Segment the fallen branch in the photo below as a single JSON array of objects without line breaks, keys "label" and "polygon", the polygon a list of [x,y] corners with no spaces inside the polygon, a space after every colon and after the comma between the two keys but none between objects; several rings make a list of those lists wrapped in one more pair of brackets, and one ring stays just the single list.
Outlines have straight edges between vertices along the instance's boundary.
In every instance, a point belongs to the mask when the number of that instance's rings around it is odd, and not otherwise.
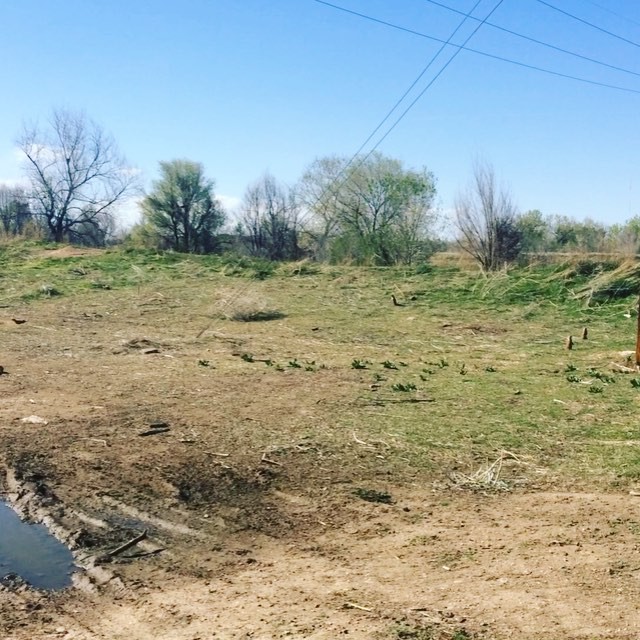
[{"label": "fallen branch", "polygon": [[170,427],[164,427],[162,428],[157,428],[153,429],[153,428],[146,431],[141,432],[137,435],[143,437],[164,433],[170,431]]},{"label": "fallen branch", "polygon": [[147,530],[145,529],[141,534],[133,538],[124,544],[117,548],[111,551],[106,554],[107,557],[113,557],[122,553],[130,548],[134,546],[139,542],[147,538]]},{"label": "fallen branch", "polygon": [[283,466],[283,464],[274,460],[270,459],[266,457],[266,454],[263,454],[261,458],[261,462],[281,467]]},{"label": "fallen branch", "polygon": [[625,373],[637,373],[637,368],[633,368],[621,365],[617,363],[611,362],[610,366],[613,370]]},{"label": "fallen branch", "polygon": [[144,552],[140,552],[125,556],[123,556],[124,558],[133,559],[141,558],[146,557],[153,556],[157,555],[166,550],[165,548],[159,548],[151,551]]},{"label": "fallen branch", "polygon": [[351,609],[355,609],[367,612],[371,612],[374,610],[373,609],[356,604],[354,603],[349,602],[345,603],[344,608]]}]

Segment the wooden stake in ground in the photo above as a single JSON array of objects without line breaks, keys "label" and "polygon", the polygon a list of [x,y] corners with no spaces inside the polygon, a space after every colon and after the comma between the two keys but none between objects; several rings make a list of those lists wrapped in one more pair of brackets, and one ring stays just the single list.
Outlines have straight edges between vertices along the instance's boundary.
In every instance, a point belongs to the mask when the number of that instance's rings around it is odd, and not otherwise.
[{"label": "wooden stake in ground", "polygon": [[588,338],[588,328],[584,326],[582,334],[582,339],[585,340]]},{"label": "wooden stake in ground", "polygon": [[637,330],[636,351],[636,367],[640,367],[640,297],[638,303],[637,326]]},{"label": "wooden stake in ground", "polygon": [[572,350],[573,346],[573,337],[570,335],[566,338],[565,343],[565,348],[569,350]]}]

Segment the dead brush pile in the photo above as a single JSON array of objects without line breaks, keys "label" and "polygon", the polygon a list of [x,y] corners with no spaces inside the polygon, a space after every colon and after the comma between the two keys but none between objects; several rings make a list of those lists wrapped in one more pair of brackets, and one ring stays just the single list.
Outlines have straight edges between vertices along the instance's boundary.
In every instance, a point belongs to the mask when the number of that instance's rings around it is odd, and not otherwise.
[{"label": "dead brush pile", "polygon": [[630,296],[640,294],[640,261],[632,259],[626,259],[616,265],[608,262],[602,263],[589,274],[590,278],[586,284],[575,292],[576,298],[584,300],[586,306],[624,299]]}]

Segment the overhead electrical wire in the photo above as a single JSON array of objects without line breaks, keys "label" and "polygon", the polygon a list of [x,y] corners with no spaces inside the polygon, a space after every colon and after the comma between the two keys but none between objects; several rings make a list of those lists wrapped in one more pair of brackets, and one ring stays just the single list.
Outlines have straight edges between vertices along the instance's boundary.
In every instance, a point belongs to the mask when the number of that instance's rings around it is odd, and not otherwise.
[{"label": "overhead electrical wire", "polygon": [[564,15],[582,23],[590,27],[615,38],[639,48],[640,48],[640,44],[603,28],[580,17],[570,13],[544,0],[535,0],[545,6]]},{"label": "overhead electrical wire", "polygon": [[[449,46],[518,66],[548,74],[588,84],[630,93],[640,94],[640,90],[620,86],[588,79],[573,75],[560,72],[515,60],[469,47],[465,46],[465,43],[458,45],[449,42]],[[322,0],[313,0],[330,7],[367,20],[376,23],[440,43],[447,42],[439,38],[405,27],[386,21]]]},{"label": "overhead electrical wire", "polygon": [[[636,76],[640,76],[640,72],[636,72],[631,70],[604,62],[576,52],[571,51],[512,30],[492,22],[486,21],[486,25],[514,36],[568,55],[599,65],[618,71]],[[464,12],[437,1],[438,0],[424,0],[424,1],[447,10],[454,13],[464,15]],[[472,20],[478,20],[480,19],[470,16]]]},{"label": "overhead electrical wire", "polygon": [[592,0],[584,0],[594,6],[610,14],[615,16],[621,20],[638,25],[640,25],[640,21],[635,20],[612,10],[610,8],[606,7],[599,3]]},{"label": "overhead electrical wire", "polygon": [[[365,157],[366,160],[388,136],[404,118],[413,107],[417,103],[460,53],[466,45],[493,14],[503,4],[504,0],[499,0],[494,6],[492,10],[481,21],[463,42],[462,45],[452,45],[457,47],[456,50],[436,74],[400,115],[386,132],[378,141]],[[448,41],[446,44],[451,45]]]},{"label": "overhead electrical wire", "polygon": [[[366,146],[413,89],[445,48],[450,45],[452,39],[483,0],[478,0],[469,13],[465,14],[462,20],[450,35],[446,41],[440,40],[442,45],[425,66],[420,73],[381,121],[369,135],[359,148],[331,180],[329,185],[323,189],[316,199],[316,204],[321,201],[323,197],[339,183],[346,171],[353,163]],[[410,104],[400,116],[364,157],[360,158],[357,166],[361,166],[374,152],[382,142],[408,113],[409,111],[433,84],[460,52],[459,47],[421,92]],[[499,0],[489,14],[476,27],[470,35],[465,39],[466,44],[505,0]],[[313,0],[319,3],[338,9],[342,8],[322,0]],[[348,14],[353,12],[346,10]]]},{"label": "overhead electrical wire", "polygon": [[[402,95],[352,156],[343,168],[343,172],[348,168],[371,140],[419,82],[444,50],[458,32],[472,15],[476,8],[481,4],[482,0],[478,0],[468,13],[460,12],[464,17],[449,36],[446,41],[443,41],[441,46]],[[328,3],[317,0],[321,4],[328,4]]]}]

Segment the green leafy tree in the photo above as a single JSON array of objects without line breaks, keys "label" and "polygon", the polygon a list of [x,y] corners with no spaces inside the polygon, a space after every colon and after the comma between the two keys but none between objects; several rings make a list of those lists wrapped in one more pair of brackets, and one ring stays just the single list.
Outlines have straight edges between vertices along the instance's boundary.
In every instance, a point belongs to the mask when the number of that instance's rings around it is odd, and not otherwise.
[{"label": "green leafy tree", "polygon": [[524,252],[542,252],[548,250],[552,240],[552,232],[550,220],[544,217],[542,213],[535,208],[517,216],[515,220],[515,224],[521,235],[521,250]]},{"label": "green leafy tree", "polygon": [[203,165],[187,160],[175,160],[160,163],[161,178],[153,183],[151,192],[144,198],[141,205],[145,224],[170,248],[184,253],[208,253],[216,248],[216,234],[224,223],[225,214],[214,192],[215,182],[205,177]]},{"label": "green leafy tree", "polygon": [[561,251],[599,252],[606,249],[607,233],[607,228],[602,224],[587,218],[583,221],[577,221],[571,218],[564,216],[559,216],[554,219],[553,226],[556,246]]},{"label": "green leafy tree", "polygon": [[434,175],[425,169],[418,171],[405,169],[399,160],[376,153],[364,158],[356,158],[350,165],[345,158],[325,158],[315,161],[304,175],[298,188],[299,196],[310,219],[307,228],[309,235],[316,240],[319,251],[337,261],[349,260],[361,264],[391,265],[400,263],[409,264],[430,247],[427,241],[436,219],[436,214],[433,205],[436,192]]}]

